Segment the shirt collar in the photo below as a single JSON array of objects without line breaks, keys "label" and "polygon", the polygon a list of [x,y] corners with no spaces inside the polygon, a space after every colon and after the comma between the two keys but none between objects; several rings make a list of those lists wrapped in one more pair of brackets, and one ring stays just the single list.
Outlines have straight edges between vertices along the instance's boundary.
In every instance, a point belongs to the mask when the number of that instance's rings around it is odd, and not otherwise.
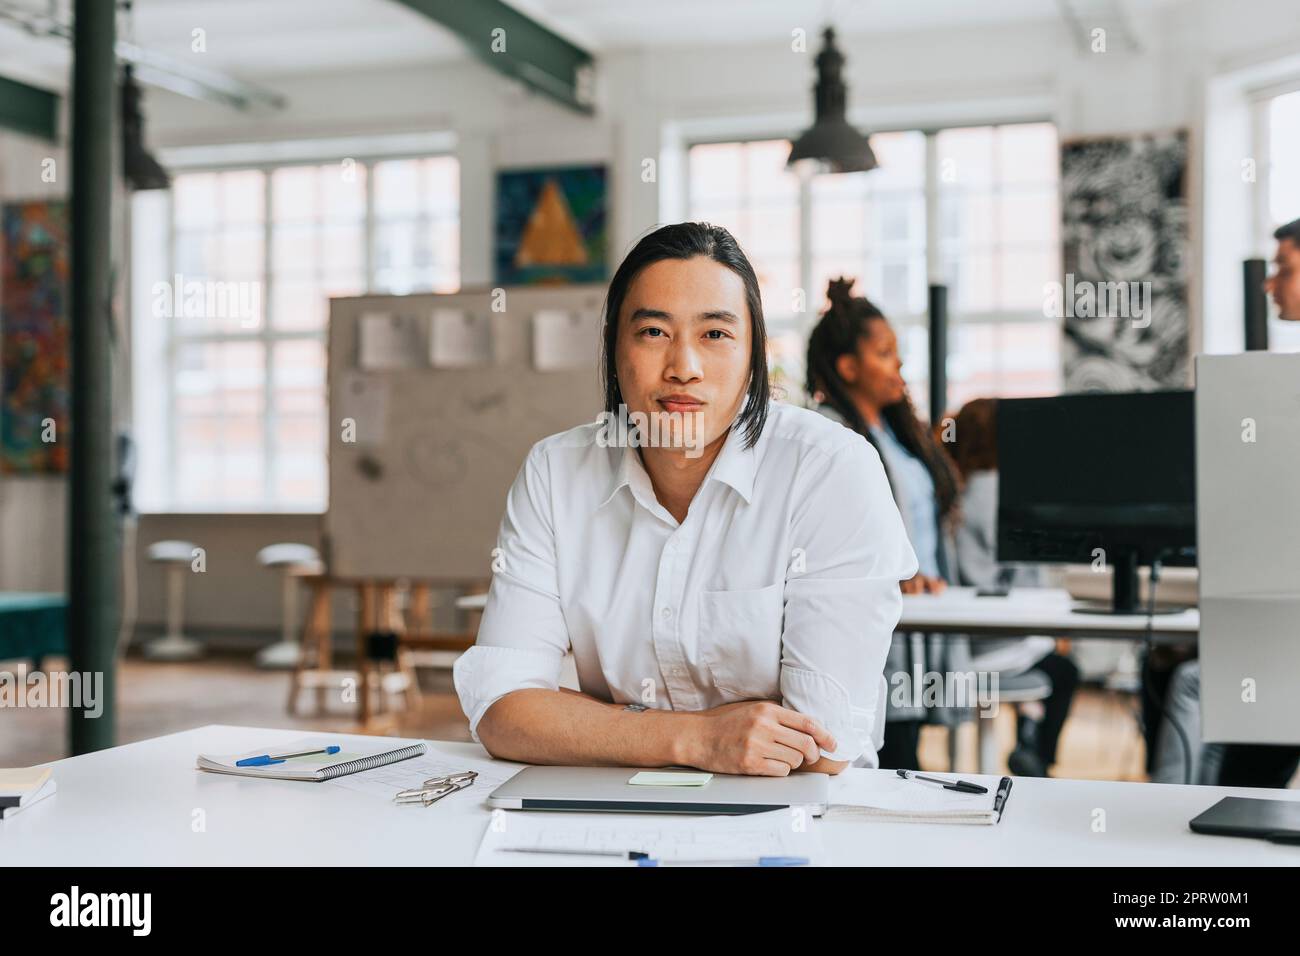
[{"label": "shirt collar", "polygon": [[[748,503],[752,500],[757,464],[755,449],[745,446],[744,435],[734,426],[729,432],[723,446],[705,478],[705,483],[712,479],[728,484]],[[657,502],[652,484],[636,448],[629,444],[623,447],[606,496],[597,507],[606,505],[624,485],[629,485],[635,498],[650,511]]]}]

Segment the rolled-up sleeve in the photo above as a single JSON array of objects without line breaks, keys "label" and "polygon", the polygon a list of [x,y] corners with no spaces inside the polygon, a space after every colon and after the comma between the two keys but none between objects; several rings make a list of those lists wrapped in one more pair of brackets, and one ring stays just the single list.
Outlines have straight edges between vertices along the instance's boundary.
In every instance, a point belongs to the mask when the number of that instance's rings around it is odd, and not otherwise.
[{"label": "rolled-up sleeve", "polygon": [[534,446],[509,491],[493,559],[493,576],[475,645],[463,654],[454,665],[454,682],[463,710],[469,721],[471,734],[477,742],[477,727],[484,714],[497,700],[511,692],[527,688],[558,689],[561,665],[569,643],[558,594],[555,543],[546,460],[542,446]]},{"label": "rolled-up sleeve", "polygon": [[883,733],[886,687],[883,669],[893,633],[901,616],[902,602],[899,581],[912,577],[919,568],[877,452],[863,439],[841,445],[796,494],[791,541],[796,553],[786,580],[781,676],[783,705],[819,720],[836,740],[836,751],[821,751],[824,757],[874,766]]}]

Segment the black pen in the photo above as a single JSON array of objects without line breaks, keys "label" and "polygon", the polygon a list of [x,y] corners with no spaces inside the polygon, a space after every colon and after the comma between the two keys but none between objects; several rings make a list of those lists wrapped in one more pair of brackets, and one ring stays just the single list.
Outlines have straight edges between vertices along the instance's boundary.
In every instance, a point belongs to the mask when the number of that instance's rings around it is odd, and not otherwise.
[{"label": "black pen", "polygon": [[988,788],[978,784],[961,780],[951,781],[902,769],[896,771],[898,776],[904,779],[924,781],[939,784],[945,789],[953,791],[974,794],[988,793]]}]

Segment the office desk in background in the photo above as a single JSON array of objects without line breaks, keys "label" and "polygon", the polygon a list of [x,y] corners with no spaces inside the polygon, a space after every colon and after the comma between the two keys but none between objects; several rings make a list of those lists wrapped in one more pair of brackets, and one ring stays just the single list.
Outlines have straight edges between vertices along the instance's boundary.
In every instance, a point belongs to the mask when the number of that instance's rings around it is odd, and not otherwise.
[{"label": "office desk in background", "polygon": [[[470,865],[492,813],[484,804],[489,788],[472,787],[429,807],[396,805],[377,797],[327,784],[255,779],[200,772],[193,765],[199,752],[228,753],[300,739],[304,732],[214,725],[54,762],[57,794],[0,824],[0,857],[7,866],[162,865]],[[817,819],[830,863],[841,865],[1086,865],[1091,866],[1296,865],[1300,849],[1257,840],[1199,835],[1188,830],[1188,821],[1227,794],[1300,801],[1300,791],[1268,790],[1032,778],[1018,778],[1002,823],[996,826],[929,825]],[[444,753],[483,758],[487,753],[475,743],[429,742]],[[197,810],[203,810],[204,832],[193,830]],[[343,742],[367,740],[353,735],[329,735]],[[1103,810],[1104,830],[1095,828]]]},{"label": "office desk in background", "polygon": [[[977,597],[973,587],[951,587],[939,595],[905,595],[898,630],[912,632],[967,634],[975,638],[1039,635],[1070,638],[1134,639],[1146,636],[1149,618],[1144,614],[1122,615],[1080,613],[1071,609],[1077,602],[1062,588],[1017,588],[1005,597]],[[1199,612],[1195,607],[1172,614],[1157,614],[1150,618],[1152,639],[1165,642],[1195,642],[1200,626]],[[486,602],[486,594],[476,594],[457,599],[456,606],[461,609],[482,611]]]}]

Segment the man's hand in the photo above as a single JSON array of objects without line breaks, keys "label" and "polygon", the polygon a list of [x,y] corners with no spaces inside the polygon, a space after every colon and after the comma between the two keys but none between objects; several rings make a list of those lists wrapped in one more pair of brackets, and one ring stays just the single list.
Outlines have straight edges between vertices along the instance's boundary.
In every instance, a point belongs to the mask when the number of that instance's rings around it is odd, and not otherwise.
[{"label": "man's hand", "polygon": [[814,719],[770,701],[740,701],[697,713],[687,743],[686,762],[703,770],[722,773],[776,776],[784,776],[801,767],[816,764],[821,758],[820,749],[834,751],[836,743],[829,733]]},{"label": "man's hand", "polygon": [[931,577],[918,573],[913,577],[900,583],[900,588],[903,594],[908,595],[927,593],[941,593],[947,588],[947,583],[942,577]]}]

